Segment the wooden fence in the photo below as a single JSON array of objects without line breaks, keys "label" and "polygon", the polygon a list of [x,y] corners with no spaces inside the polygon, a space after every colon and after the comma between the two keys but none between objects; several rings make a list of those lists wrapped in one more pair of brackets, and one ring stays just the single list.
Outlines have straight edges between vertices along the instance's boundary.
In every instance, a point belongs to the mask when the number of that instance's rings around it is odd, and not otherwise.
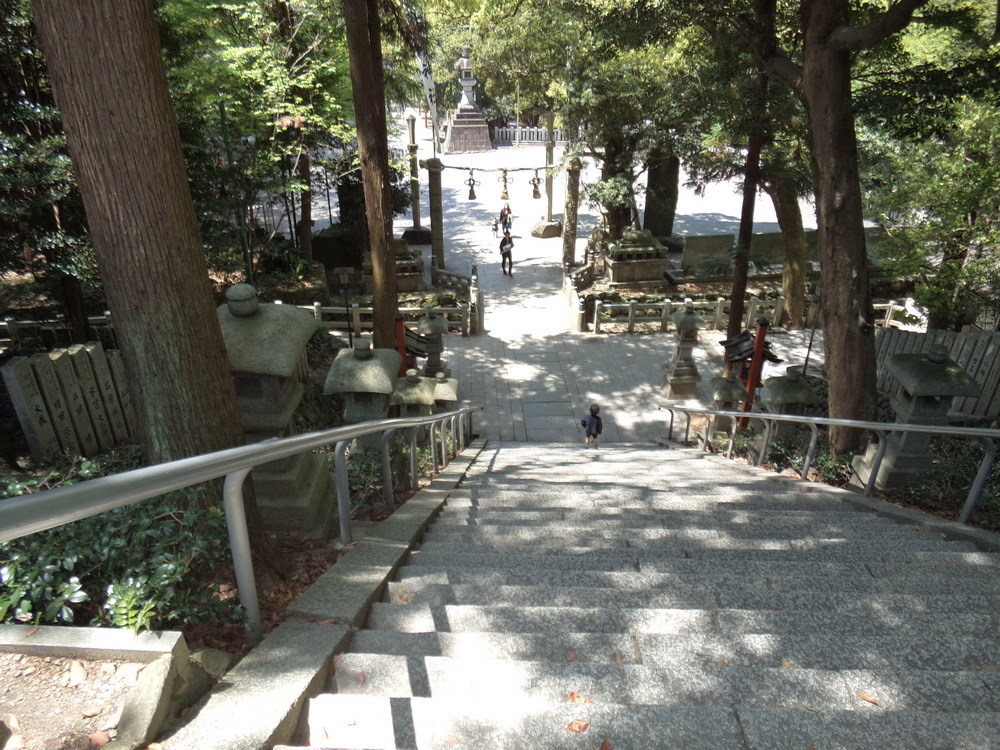
[{"label": "wooden fence", "polygon": [[900,353],[924,353],[934,344],[940,344],[948,350],[948,356],[973,377],[982,389],[978,397],[954,398],[951,412],[967,416],[995,418],[1000,415],[1000,333],[971,334],[941,331],[922,333],[899,330],[889,327],[876,329],[876,364],[878,373],[877,388],[882,393],[892,396],[900,392],[900,383],[884,369],[885,358]]}]

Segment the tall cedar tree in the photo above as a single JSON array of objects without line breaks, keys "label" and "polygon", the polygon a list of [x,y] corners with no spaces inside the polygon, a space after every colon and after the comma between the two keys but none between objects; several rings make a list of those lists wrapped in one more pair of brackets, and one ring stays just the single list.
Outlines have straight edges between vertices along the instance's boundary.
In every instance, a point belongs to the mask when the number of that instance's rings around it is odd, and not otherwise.
[{"label": "tall cedar tree", "polygon": [[[62,118],[110,308],[115,321],[129,383],[140,418],[145,461],[158,463],[227,448],[244,443],[234,388],[208,279],[208,270],[188,184],[175,116],[169,94],[151,0],[74,0],[35,0],[33,12]],[[267,563],[275,563],[252,501],[247,507],[254,551]]]}]

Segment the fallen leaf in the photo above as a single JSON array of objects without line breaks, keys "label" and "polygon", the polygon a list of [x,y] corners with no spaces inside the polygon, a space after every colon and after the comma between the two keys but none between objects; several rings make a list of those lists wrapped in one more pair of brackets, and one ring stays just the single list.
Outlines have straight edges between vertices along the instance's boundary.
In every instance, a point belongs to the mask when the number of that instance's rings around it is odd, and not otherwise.
[{"label": "fallen leaf", "polygon": [[863,692],[857,696],[862,700],[868,702],[877,706],[881,705],[879,700],[875,697]]},{"label": "fallen leaf", "polygon": [[613,661],[616,665],[620,665],[624,664],[624,660],[623,659],[619,654],[615,654],[614,657]]},{"label": "fallen leaf", "polygon": [[102,748],[111,742],[111,737],[109,731],[103,730],[88,735],[88,738],[92,747]]},{"label": "fallen leaf", "polygon": [[450,735],[446,740],[449,745],[457,745],[461,744],[461,740],[455,735]]},{"label": "fallen leaf", "polygon": [[609,741],[605,740],[600,744],[599,750],[614,750],[613,745]]},{"label": "fallen leaf", "polygon": [[816,712],[818,711],[818,709],[812,706],[807,705],[803,707],[804,709],[809,711]]},{"label": "fallen leaf", "polygon": [[359,684],[363,684],[365,683],[367,678],[365,672],[361,671],[360,670],[357,674],[357,680]]},{"label": "fallen leaf", "polygon": [[398,597],[399,601],[404,603],[408,603],[409,601],[409,597],[405,594],[401,593]]},{"label": "fallen leaf", "polygon": [[28,630],[24,636],[26,638],[28,638],[32,636],[37,632],[38,632],[40,626],[35,626]]},{"label": "fallen leaf", "polygon": [[152,743],[148,744],[146,750],[164,750],[163,745],[157,742]]},{"label": "fallen leaf", "polygon": [[782,660],[781,665],[780,665],[782,669],[791,669],[793,665],[790,661],[786,660]]},{"label": "fallen leaf", "polygon": [[576,660],[577,656],[576,652],[572,650],[566,652],[566,660],[571,662]]},{"label": "fallen leaf", "polygon": [[723,659],[719,659],[714,663],[719,667],[723,667],[727,666],[727,661]]},{"label": "fallen leaf", "polygon": [[81,709],[81,718],[91,718],[99,715],[103,711],[103,707],[99,706],[91,706]]},{"label": "fallen leaf", "polygon": [[984,667],[982,671],[988,673],[1000,673],[1000,666],[996,665],[988,665]]},{"label": "fallen leaf", "polygon": [[569,694],[569,698],[570,702],[578,703],[582,702],[582,698],[579,694],[574,691]]},{"label": "fallen leaf", "polygon": [[82,662],[78,660],[74,660],[70,665],[69,674],[69,680],[68,685],[71,687],[75,687],[87,681],[87,672]]},{"label": "fallen leaf", "polygon": [[582,719],[574,719],[566,727],[568,731],[576,733],[581,733],[586,731],[589,726],[589,722]]}]

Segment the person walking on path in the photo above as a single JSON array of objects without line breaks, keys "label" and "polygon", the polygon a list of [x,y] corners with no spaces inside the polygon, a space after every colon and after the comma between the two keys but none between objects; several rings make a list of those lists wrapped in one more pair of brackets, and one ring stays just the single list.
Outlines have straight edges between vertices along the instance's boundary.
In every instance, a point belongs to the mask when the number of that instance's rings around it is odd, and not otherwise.
[{"label": "person walking on path", "polygon": [[505,203],[499,214],[499,221],[502,228],[505,232],[511,230],[512,218],[511,210],[508,203]]},{"label": "person walking on path", "polygon": [[512,255],[513,241],[508,230],[505,229],[503,238],[501,239],[499,247],[502,259],[501,263],[502,271],[505,275],[512,276]]},{"label": "person walking on path", "polygon": [[584,429],[585,433],[585,448],[589,448],[592,441],[595,449],[598,449],[599,436],[602,432],[603,427],[601,418],[599,415],[600,408],[596,403],[590,406],[589,413],[585,415],[581,420],[581,425]]}]

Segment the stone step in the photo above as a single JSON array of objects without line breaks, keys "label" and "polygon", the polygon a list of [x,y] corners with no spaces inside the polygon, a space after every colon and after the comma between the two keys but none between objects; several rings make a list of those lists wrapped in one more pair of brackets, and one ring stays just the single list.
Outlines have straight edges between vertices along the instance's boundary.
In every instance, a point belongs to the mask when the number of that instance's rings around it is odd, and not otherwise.
[{"label": "stone step", "polygon": [[706,634],[777,634],[808,635],[816,633],[857,634],[880,628],[899,634],[938,634],[941,638],[957,634],[993,638],[1000,627],[1000,614],[972,612],[945,613],[885,612],[878,617],[866,612],[818,612],[807,610],[762,610],[674,608],[644,609],[589,607],[445,605],[433,606],[422,604],[406,606],[376,601],[372,606],[366,628],[406,632],[504,632],[519,633],[542,632]]},{"label": "stone step", "polygon": [[408,582],[389,582],[384,600],[388,603],[407,605],[425,603],[432,605],[457,604],[487,605],[516,602],[518,606],[606,606],[618,608],[661,608],[792,610],[812,609],[825,611],[878,613],[890,611],[925,612],[1000,612],[1000,595],[932,595],[815,591],[804,590],[792,591],[752,590],[734,580],[729,586],[704,585],[700,587],[689,585],[667,589],[623,590],[570,585],[486,586],[475,584],[444,585],[440,584],[415,585]]},{"label": "stone step", "polygon": [[945,638],[924,634],[897,635],[891,632],[870,635],[850,634],[811,634],[807,635],[765,634],[728,635],[710,634],[547,633],[449,632],[404,633],[382,630],[362,630],[355,633],[350,646],[352,651],[410,657],[438,656],[563,662],[571,659],[582,663],[615,664],[657,663],[691,667],[734,666],[760,666],[790,669],[851,670],[927,670],[995,673],[1000,667],[1000,633],[987,638],[956,635]]},{"label": "stone step", "polygon": [[749,750],[781,750],[813,747],[828,750],[855,750],[859,748],[878,748],[882,750],[994,750],[1000,746],[1000,715],[989,712],[972,712],[965,710],[952,713],[913,711],[898,712],[886,711],[826,711],[821,713],[809,711],[795,712],[741,708],[738,712],[740,726],[744,733]]},{"label": "stone step", "polygon": [[644,591],[657,588],[703,587],[718,591],[738,589],[754,590],[767,589],[778,591],[812,591],[941,595],[958,594],[970,596],[1000,597],[1000,579],[983,577],[964,580],[934,578],[926,580],[906,577],[850,577],[842,575],[824,576],[802,574],[800,566],[794,566],[794,574],[782,575],[780,567],[772,566],[760,571],[734,570],[729,566],[702,575],[688,571],[676,573],[593,571],[575,571],[569,580],[563,571],[510,569],[492,570],[420,566],[400,568],[398,580],[415,585],[442,584],[469,584],[485,587],[516,585],[571,586]]},{"label": "stone step", "polygon": [[761,530],[761,536],[734,537],[707,529],[640,530],[639,534],[627,529],[615,532],[578,531],[574,533],[553,528],[549,531],[523,534],[474,531],[427,533],[419,548],[424,551],[451,549],[455,551],[504,552],[520,549],[529,549],[536,554],[567,549],[590,549],[611,551],[625,549],[658,551],[668,556],[673,551],[691,557],[722,550],[768,551],[793,550],[841,555],[881,556],[895,552],[936,552],[945,553],[978,552],[976,546],[968,542],[952,542],[928,536],[920,537],[907,534],[881,535],[859,538],[852,536],[810,538],[772,537]]},{"label": "stone step", "polygon": [[570,526],[579,525],[590,527],[599,524],[614,524],[639,528],[646,527],[679,528],[708,526],[714,528],[770,526],[781,527],[814,526],[819,529],[830,526],[845,528],[867,525],[882,528],[912,528],[864,512],[846,513],[838,511],[832,513],[799,511],[791,512],[720,509],[693,510],[687,509],[665,510],[648,510],[622,509],[612,506],[585,508],[578,507],[538,509],[525,508],[513,509],[487,505],[466,508],[444,508],[435,522],[435,527],[489,525],[540,525],[561,521]]},{"label": "stone step", "polygon": [[[523,525],[512,523],[490,523],[484,518],[475,523],[451,522],[447,519],[439,519],[429,528],[426,539],[485,540],[496,538],[506,541],[521,539],[532,544],[549,539],[572,539],[590,536],[596,539],[617,538],[626,535],[634,539],[696,539],[726,537],[806,540],[811,539],[892,539],[945,542],[945,538],[939,534],[910,526],[879,522],[865,518],[837,523],[782,522],[763,525],[730,521],[706,516],[677,525],[649,524],[631,527],[628,515],[585,522],[575,519],[554,523]],[[974,546],[966,544],[965,551],[975,551]]]},{"label": "stone step", "polygon": [[866,565],[873,575],[878,575],[874,567],[891,575],[906,574],[909,568],[920,569],[922,576],[936,570],[928,577],[979,576],[996,576],[1000,570],[1000,555],[989,553],[953,551],[933,552],[909,551],[905,544],[812,546],[795,549],[786,541],[779,541],[774,548],[758,548],[757,540],[720,540],[721,548],[711,547],[707,541],[647,549],[633,548],[548,547],[536,546],[514,552],[507,548],[482,544],[463,546],[427,541],[410,555],[409,565],[463,564],[473,567],[502,568],[517,565],[535,566],[539,569],[582,569],[615,570],[649,568],[657,570],[676,561],[729,563],[737,565],[759,563],[838,563],[860,567]]},{"label": "stone step", "polygon": [[439,656],[425,656],[426,681],[408,674],[408,657],[357,653],[342,656],[336,672],[337,692],[392,697],[418,696],[429,687],[428,697],[462,703],[525,701],[559,702],[572,700],[574,695],[601,704],[646,705],[706,705],[821,710],[872,710],[873,705],[885,710],[1000,711],[1000,674],[899,670],[827,670],[733,665],[686,667],[658,663],[628,664],[506,660],[477,657],[454,658]]},{"label": "stone step", "polygon": [[733,709],[710,706],[632,706],[623,711],[622,706],[564,702],[556,704],[524,703],[500,705],[493,701],[475,705],[424,698],[399,698],[327,694],[312,698],[307,711],[312,746],[347,750],[453,750],[456,746],[485,750],[579,750],[607,742],[616,750],[665,750],[683,747],[695,750],[745,750]]}]

